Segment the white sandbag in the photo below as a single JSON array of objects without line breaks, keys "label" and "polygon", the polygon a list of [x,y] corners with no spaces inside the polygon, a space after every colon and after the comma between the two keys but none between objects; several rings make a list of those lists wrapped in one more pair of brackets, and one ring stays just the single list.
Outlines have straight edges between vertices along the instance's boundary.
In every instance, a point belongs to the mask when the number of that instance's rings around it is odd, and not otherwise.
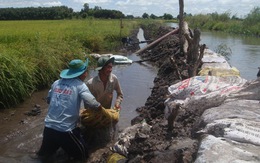
[{"label": "white sandbag", "polygon": [[225,95],[227,95],[233,92],[240,90],[247,80],[237,76],[218,77],[214,76],[196,76],[182,81],[170,86],[168,89],[169,93],[171,94],[171,98],[178,99],[186,99],[187,97],[205,95],[213,92],[220,95],[220,96]]},{"label": "white sandbag", "polygon": [[213,63],[215,62],[211,63],[203,63],[201,67],[201,69],[208,68],[217,68],[230,69],[231,67],[228,62],[218,63]]},{"label": "white sandbag", "polygon": [[241,100],[241,98],[251,100],[260,100],[260,78],[255,79],[257,80],[252,80],[247,82],[242,89],[235,93],[229,95],[228,97],[229,99],[233,98],[231,99],[236,99],[240,98]]},{"label": "white sandbag", "polygon": [[260,122],[260,105],[259,101],[255,100],[234,100],[236,101],[231,101],[223,103],[222,105],[205,110],[201,117],[200,117],[202,122],[206,124],[211,123],[216,120],[220,119],[231,118],[242,118],[246,120],[257,121],[255,122]]},{"label": "white sandbag", "polygon": [[96,59],[100,58],[101,56],[101,55],[96,53],[92,53],[91,55],[90,53],[90,56]]},{"label": "white sandbag", "polygon": [[[148,125],[145,121],[142,121],[142,122],[126,128],[119,134],[118,140],[110,149],[114,152],[118,153],[124,156],[127,156],[128,154],[128,149],[130,145],[130,140],[134,138],[137,133],[144,133],[145,136],[145,133],[150,132],[152,126]],[[146,136],[149,137],[148,133]]]},{"label": "white sandbag", "polygon": [[240,143],[224,139],[225,138],[217,138],[211,135],[207,135],[202,139],[197,155],[197,159],[196,157],[195,163],[232,163],[242,163],[246,162],[255,163],[259,163],[260,161],[260,153],[259,146],[251,145],[253,144]]},{"label": "white sandbag", "polygon": [[234,67],[230,68],[226,69],[228,68],[213,68],[205,67],[207,68],[203,68],[199,71],[198,75],[201,76],[208,76],[206,75],[215,76],[221,76],[219,77],[226,76],[240,76],[240,73],[238,69]]},{"label": "white sandbag", "polygon": [[227,119],[222,119],[216,120],[211,123],[207,124],[205,128],[202,130],[198,132],[200,133],[204,133],[211,134],[218,137],[223,137],[231,140],[236,141],[243,143],[247,143],[251,144],[258,145],[260,146],[260,122],[258,122],[247,120],[235,118],[236,119],[231,119],[225,118]]},{"label": "white sandbag", "polygon": [[202,60],[203,63],[207,62],[222,63],[226,62],[226,61],[225,57],[221,55],[216,53],[209,49],[205,49],[204,52],[204,54]]},{"label": "white sandbag", "polygon": [[[215,76],[197,76],[190,78],[177,83],[168,87],[168,90],[170,94],[169,98],[164,101],[165,107],[164,113],[166,120],[168,117],[172,112],[172,106],[171,108],[172,103],[178,103],[184,105],[189,105],[189,101],[191,98],[194,102],[195,100],[200,101],[200,99],[216,99],[217,103],[223,101],[222,97],[225,97],[230,94],[240,90],[246,82],[247,80],[240,78],[242,77],[236,76],[219,77]],[[212,107],[216,104],[214,103],[213,103]]]}]

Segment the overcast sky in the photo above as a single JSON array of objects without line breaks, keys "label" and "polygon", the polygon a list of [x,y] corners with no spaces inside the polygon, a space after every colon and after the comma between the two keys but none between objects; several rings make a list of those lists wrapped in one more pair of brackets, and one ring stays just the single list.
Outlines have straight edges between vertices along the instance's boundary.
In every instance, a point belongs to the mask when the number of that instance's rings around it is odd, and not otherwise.
[{"label": "overcast sky", "polygon": [[[142,16],[143,13],[152,14],[157,16],[161,16],[165,13],[173,15],[175,18],[179,12],[179,0],[0,0],[0,8],[15,7],[40,7],[61,6],[63,5],[73,9],[75,11],[80,11],[83,7],[84,3],[88,3],[90,8],[95,8],[93,7],[98,6],[104,9],[118,10],[122,12],[126,15]],[[203,14],[211,13],[216,12],[220,14],[226,12],[231,13],[231,16],[235,15],[240,18],[242,18],[248,14],[255,7],[260,7],[260,0],[184,0],[184,12],[189,13],[193,15],[202,13]]]}]

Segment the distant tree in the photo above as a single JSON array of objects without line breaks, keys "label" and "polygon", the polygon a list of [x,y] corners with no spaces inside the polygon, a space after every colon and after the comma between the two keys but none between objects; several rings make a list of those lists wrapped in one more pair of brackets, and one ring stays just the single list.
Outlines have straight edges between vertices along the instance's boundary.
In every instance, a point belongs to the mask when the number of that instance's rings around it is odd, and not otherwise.
[{"label": "distant tree", "polygon": [[124,14],[120,11],[115,10],[111,10],[101,9],[102,10],[98,10],[94,11],[94,15],[93,16],[97,18],[104,18],[109,19],[107,18],[114,19],[124,18]]},{"label": "distant tree", "polygon": [[87,18],[88,14],[86,12],[82,12],[84,13],[81,13],[81,17],[83,18]]},{"label": "distant tree", "polygon": [[90,4],[86,3],[82,6],[84,7],[83,10],[84,12],[88,12],[90,8],[89,9],[89,5]]},{"label": "distant tree", "polygon": [[232,16],[231,19],[234,20],[240,20],[240,18],[238,18],[236,14]]},{"label": "distant tree", "polygon": [[158,18],[156,15],[152,14],[150,16],[151,19],[155,19]]},{"label": "distant tree", "polygon": [[188,17],[191,17],[193,15],[190,13],[185,15]]},{"label": "distant tree", "polygon": [[163,16],[163,17],[165,20],[169,20],[173,19],[173,16],[170,14],[165,13]]},{"label": "distant tree", "polygon": [[[192,16],[191,12],[190,14],[187,14],[185,11],[183,14],[183,18],[187,17]],[[177,15],[177,19],[180,19],[180,15]]]},{"label": "distant tree", "polygon": [[0,11],[0,20],[50,20],[67,19],[71,19],[73,15],[73,9],[69,8],[65,6],[57,6],[55,7],[40,7],[36,8],[32,7],[22,8],[1,8]]},{"label": "distant tree", "polygon": [[133,15],[127,15],[126,18],[131,19],[135,18],[134,17]]},{"label": "distant tree", "polygon": [[103,9],[99,6],[95,6],[94,8],[95,12],[97,10],[101,10]]},{"label": "distant tree", "polygon": [[149,15],[147,13],[143,13],[142,18],[147,19],[149,18]]}]

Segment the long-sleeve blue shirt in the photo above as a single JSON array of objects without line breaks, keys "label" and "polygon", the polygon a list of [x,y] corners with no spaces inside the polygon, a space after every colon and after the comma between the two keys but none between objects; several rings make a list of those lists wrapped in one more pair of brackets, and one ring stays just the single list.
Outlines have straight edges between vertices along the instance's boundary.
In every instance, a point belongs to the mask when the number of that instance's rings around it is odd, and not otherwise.
[{"label": "long-sleeve blue shirt", "polygon": [[79,113],[82,100],[86,106],[91,109],[97,109],[100,105],[100,103],[96,101],[95,97],[91,93],[88,88],[86,84],[78,78],[74,78],[72,79],[62,79],[55,81],[52,85],[47,97],[47,99],[49,102],[49,107],[47,115],[45,119],[45,126],[62,132],[65,132],[73,130],[76,127],[79,120]]}]

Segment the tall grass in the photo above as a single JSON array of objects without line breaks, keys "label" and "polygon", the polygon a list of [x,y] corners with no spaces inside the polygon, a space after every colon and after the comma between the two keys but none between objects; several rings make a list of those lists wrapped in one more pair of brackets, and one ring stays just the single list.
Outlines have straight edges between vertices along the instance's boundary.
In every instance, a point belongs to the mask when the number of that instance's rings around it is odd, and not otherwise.
[{"label": "tall grass", "polygon": [[8,108],[16,105],[28,97],[34,91],[48,86],[59,77],[59,72],[66,67],[66,64],[72,59],[76,58],[83,59],[91,53],[112,52],[116,50],[121,45],[121,37],[125,37],[129,35],[130,31],[138,26],[138,22],[134,20],[123,20],[124,27],[122,28],[120,20],[104,20],[89,19],[85,20],[72,20],[38,21],[0,21],[0,85],[0,108]]},{"label": "tall grass", "polygon": [[232,18],[230,13],[224,13],[222,14],[214,13],[203,15],[205,14],[199,14],[192,16],[187,17],[185,18],[186,20],[192,28],[198,28],[210,30],[220,31],[237,34],[249,35],[260,36],[260,7],[254,7],[250,13],[243,19],[239,19],[234,16],[232,16]]}]

